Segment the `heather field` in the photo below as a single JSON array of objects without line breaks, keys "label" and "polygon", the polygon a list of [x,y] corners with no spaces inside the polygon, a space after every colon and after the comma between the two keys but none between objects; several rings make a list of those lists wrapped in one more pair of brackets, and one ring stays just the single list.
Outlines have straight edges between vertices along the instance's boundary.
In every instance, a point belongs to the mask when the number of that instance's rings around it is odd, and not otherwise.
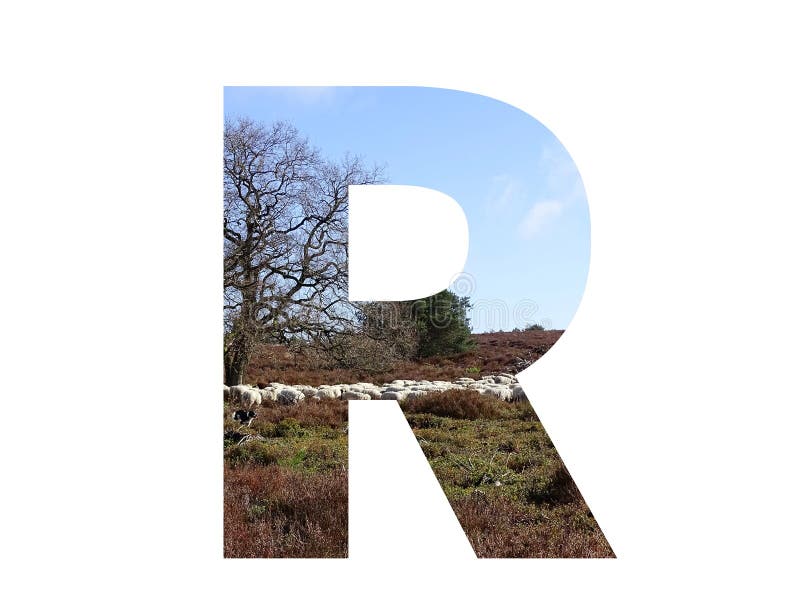
[{"label": "heather field", "polygon": [[251,426],[242,428],[230,418],[231,408],[226,405],[224,419],[225,472],[224,480],[224,556],[230,558],[347,557],[348,511],[348,476],[347,403],[338,400],[308,401],[291,407],[267,406],[261,408]]},{"label": "heather field", "polygon": [[472,392],[450,391],[401,402],[402,410],[478,557],[485,558],[591,558],[614,557],[613,552],[529,402],[510,403]]},{"label": "heather field", "polygon": [[[478,557],[614,557],[613,552],[527,399],[509,402],[470,390],[450,390],[399,400],[404,414]],[[257,416],[248,427],[231,420],[232,405],[225,404],[224,422],[225,482],[225,557],[347,557],[347,527],[347,400],[308,398],[288,407],[268,400],[258,407]],[[409,379],[452,380],[462,377],[478,378],[499,372],[514,373],[538,359],[562,334],[556,331],[530,331],[475,335],[475,349],[457,356],[424,361],[406,361],[379,378],[370,373],[341,369],[315,369],[310,358],[273,345],[261,349],[247,377],[262,387],[276,380],[289,384],[318,385],[345,382]]]},{"label": "heather field", "polygon": [[378,371],[338,368],[301,352],[293,352],[282,346],[264,346],[257,352],[249,365],[246,380],[254,384],[278,381],[288,384],[301,384],[314,385],[363,381],[391,381],[397,379],[436,380],[453,380],[465,376],[477,379],[483,376],[502,372],[517,373],[533,363],[558,341],[563,332],[558,330],[524,331],[473,334],[475,349],[453,356],[435,356],[424,359],[398,361],[388,369]]}]

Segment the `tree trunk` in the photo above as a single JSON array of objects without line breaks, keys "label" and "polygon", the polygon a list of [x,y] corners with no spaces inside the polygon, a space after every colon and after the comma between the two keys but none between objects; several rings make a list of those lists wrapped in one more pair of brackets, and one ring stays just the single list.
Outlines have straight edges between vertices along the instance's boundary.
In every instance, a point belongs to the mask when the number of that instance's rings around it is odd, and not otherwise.
[{"label": "tree trunk", "polygon": [[247,365],[249,361],[249,353],[237,344],[235,344],[225,352],[224,360],[225,366],[225,384],[229,386],[239,385],[243,383],[244,376]]}]

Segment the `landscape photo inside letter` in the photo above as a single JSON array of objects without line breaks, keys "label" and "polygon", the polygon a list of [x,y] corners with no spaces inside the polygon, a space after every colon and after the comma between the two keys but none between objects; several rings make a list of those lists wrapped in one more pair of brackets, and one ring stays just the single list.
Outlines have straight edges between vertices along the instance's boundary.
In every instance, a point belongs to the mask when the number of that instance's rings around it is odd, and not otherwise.
[{"label": "landscape photo inside letter", "polygon": [[348,401],[397,402],[477,557],[614,557],[614,553],[535,412],[536,389],[523,389],[515,377],[555,345],[578,307],[587,277],[590,247],[589,212],[582,183],[572,159],[553,134],[534,118],[502,102],[466,92],[416,87],[229,87],[225,89],[223,234],[224,238],[224,557],[348,557]]}]

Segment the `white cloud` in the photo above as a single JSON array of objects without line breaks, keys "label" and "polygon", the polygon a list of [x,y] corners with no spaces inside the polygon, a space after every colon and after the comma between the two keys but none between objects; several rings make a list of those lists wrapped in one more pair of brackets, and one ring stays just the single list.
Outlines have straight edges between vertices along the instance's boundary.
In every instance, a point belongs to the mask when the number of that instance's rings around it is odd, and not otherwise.
[{"label": "white cloud", "polygon": [[529,239],[539,234],[559,218],[571,204],[583,195],[583,186],[574,163],[562,147],[544,146],[539,158],[538,167],[543,174],[542,181],[542,188],[521,221],[518,230],[522,238]]},{"label": "white cloud", "polygon": [[499,209],[508,209],[515,201],[519,196],[522,190],[519,182],[507,174],[493,176],[489,191],[486,198],[486,205],[489,210],[493,211]]},{"label": "white cloud", "polygon": [[547,226],[561,215],[565,207],[566,202],[558,200],[546,200],[535,203],[529,210],[521,222],[519,228],[520,234],[525,238],[531,238],[538,234]]}]

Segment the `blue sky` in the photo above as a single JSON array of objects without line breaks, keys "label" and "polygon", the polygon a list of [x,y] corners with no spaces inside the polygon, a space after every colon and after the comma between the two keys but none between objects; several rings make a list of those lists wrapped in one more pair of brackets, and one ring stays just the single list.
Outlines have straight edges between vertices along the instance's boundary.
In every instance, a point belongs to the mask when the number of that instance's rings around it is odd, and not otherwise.
[{"label": "blue sky", "polygon": [[474,331],[507,330],[535,322],[557,329],[566,329],[580,302],[588,271],[590,248],[589,214],[583,186],[574,163],[556,137],[533,117],[509,105],[483,96],[444,89],[404,87],[227,87],[224,93],[225,117],[245,116],[268,123],[277,120],[289,121],[327,157],[335,160],[347,152],[361,156],[367,164],[384,164],[387,183],[424,186],[446,192],[462,206],[469,224],[470,246],[464,276],[452,289],[470,296],[474,305],[471,317]]}]

